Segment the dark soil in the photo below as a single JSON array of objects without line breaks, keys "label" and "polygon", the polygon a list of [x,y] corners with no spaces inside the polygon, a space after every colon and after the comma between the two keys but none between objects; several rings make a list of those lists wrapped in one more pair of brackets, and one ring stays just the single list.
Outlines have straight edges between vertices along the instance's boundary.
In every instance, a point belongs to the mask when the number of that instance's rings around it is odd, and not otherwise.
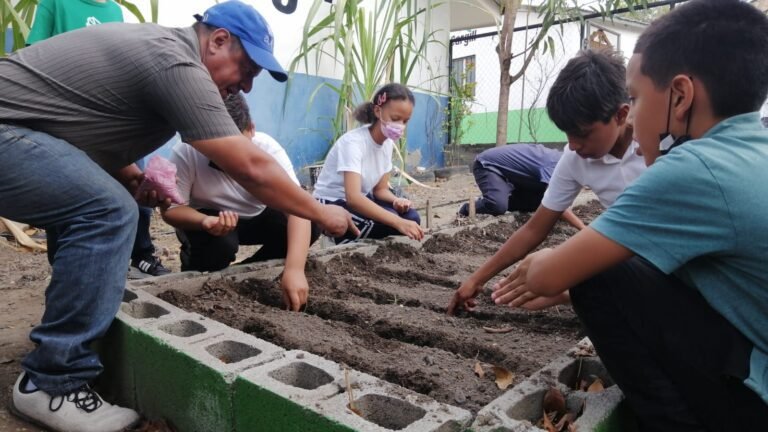
[{"label": "dark soil", "polygon": [[[372,257],[356,254],[338,256],[326,263],[311,260],[306,267],[311,289],[309,302],[303,314],[283,311],[278,280],[250,279],[236,283],[225,279],[207,284],[198,292],[190,294],[175,291],[163,292],[160,297],[186,310],[194,311],[288,349],[305,350],[432,397],[438,401],[463,407],[474,413],[504,392],[496,386],[492,366],[500,366],[515,374],[514,384],[519,382],[570,348],[583,336],[577,318],[569,306],[537,312],[495,306],[487,293],[478,297],[478,307],[475,312],[452,317],[445,315],[445,309],[454,291],[466,277],[499,248],[520,224],[499,222],[483,228],[470,228],[453,236],[437,235],[426,242],[420,251],[399,243],[380,247]],[[554,247],[577,231],[560,221],[541,247]],[[591,204],[574,210],[586,222],[591,221],[602,209]],[[489,333],[482,327],[509,328],[508,333]],[[473,371],[476,361],[482,364],[485,375],[482,379]]]}]

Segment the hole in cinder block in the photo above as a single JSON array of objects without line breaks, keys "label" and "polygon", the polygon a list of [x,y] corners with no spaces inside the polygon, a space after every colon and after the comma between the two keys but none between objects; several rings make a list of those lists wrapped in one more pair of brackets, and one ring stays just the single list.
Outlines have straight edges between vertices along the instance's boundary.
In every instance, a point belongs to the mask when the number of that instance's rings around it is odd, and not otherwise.
[{"label": "hole in cinder block", "polygon": [[[454,420],[450,420],[445,423],[435,430],[435,432],[459,432],[467,430],[463,425],[458,422]],[[496,432],[501,432],[499,431],[493,431]]]},{"label": "hole in cinder block", "polygon": [[133,292],[126,289],[124,292],[122,302],[127,303],[132,301],[138,298],[137,294]]},{"label": "hole in cinder block", "polygon": [[189,337],[204,333],[208,330],[202,325],[193,321],[188,320],[184,320],[164,325],[159,327],[159,329],[169,334],[180,337]]},{"label": "hole in cinder block", "polygon": [[360,416],[371,422],[388,429],[393,430],[401,430],[425,416],[426,412],[424,409],[402,400],[388,396],[373,394],[367,394],[354,401],[354,407]]},{"label": "hole in cinder block", "polygon": [[295,362],[270,372],[269,376],[278,381],[296,387],[308,390],[313,390],[333,381],[333,377],[321,369],[307,363],[301,362]]},{"label": "hole in cinder block", "polygon": [[254,347],[240,342],[227,340],[213,344],[205,348],[207,352],[221,361],[227,364],[240,362],[241,361],[253,357],[258,356],[262,351]]},{"label": "hole in cinder block", "polygon": [[142,319],[157,318],[169,314],[170,312],[161,306],[148,302],[133,302],[121,305],[121,310],[130,316],[137,319]]},{"label": "hole in cinder block", "polygon": [[547,390],[545,389],[541,389],[525,396],[506,411],[507,416],[516,420],[526,420],[535,424],[538,420],[542,418],[543,406],[543,397]]},{"label": "hole in cinder block", "polygon": [[594,382],[595,378],[599,378],[603,383],[604,389],[614,385],[614,382],[608,373],[604,365],[596,359],[581,358],[575,360],[563,369],[558,376],[558,381],[571,389],[580,389],[582,380],[585,380],[587,386]]}]

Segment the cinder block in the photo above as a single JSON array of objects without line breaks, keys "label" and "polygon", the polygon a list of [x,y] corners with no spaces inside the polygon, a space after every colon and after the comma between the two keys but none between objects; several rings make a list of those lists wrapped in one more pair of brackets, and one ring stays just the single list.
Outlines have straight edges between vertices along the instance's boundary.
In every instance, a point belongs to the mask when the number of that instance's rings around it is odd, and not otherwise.
[{"label": "cinder block", "polygon": [[186,314],[186,312],[142,290],[131,287],[127,287],[124,293],[123,301],[118,312],[117,317],[126,323],[127,325],[139,328],[151,325],[161,321],[175,320],[177,316]]},{"label": "cinder block", "polygon": [[[541,418],[543,411],[542,403],[544,395],[550,387],[555,387],[562,392],[566,399],[567,406],[572,410],[577,410],[583,406],[583,412],[576,422],[577,430],[584,432],[597,431],[603,432],[633,430],[621,405],[623,395],[608,374],[598,357],[587,357],[575,358],[565,354],[548,365],[489,404],[480,411],[472,425],[472,430],[476,432],[504,431],[525,432],[541,431],[532,423]],[[605,390],[597,393],[592,393],[576,390],[578,377],[587,377],[594,375],[599,377],[605,385]]]},{"label": "cinder block", "polygon": [[355,407],[360,411],[361,417],[348,409],[349,398],[344,368],[338,364],[302,351],[289,351],[284,358],[247,371],[240,375],[235,383],[235,425],[237,431],[271,430],[292,431],[363,431],[380,432],[393,430],[433,432],[461,431],[471,419],[470,413],[462,409],[438,403],[426,396],[418,394],[354,370],[348,370],[349,386],[353,388]]},{"label": "cinder block", "polygon": [[[152,295],[156,295],[169,290],[174,290],[185,293],[195,292],[201,288],[203,284],[212,279],[222,278],[219,273],[184,272],[160,277],[141,280],[139,284],[134,284],[134,286]],[[173,278],[170,276],[176,276]]]},{"label": "cinder block", "polygon": [[[162,418],[168,420],[175,428],[186,432],[227,431],[232,429],[231,382],[235,375],[231,369],[242,365],[227,367],[226,363],[217,361],[205,348],[230,338],[235,338],[234,331],[219,323],[194,314],[184,314],[172,319],[139,328],[132,352],[126,354],[132,358],[136,396],[136,408],[149,419]],[[275,351],[266,345],[259,345],[265,350],[263,358],[251,358],[252,362],[268,361]],[[223,363],[214,368],[216,362]]]},{"label": "cinder block", "polygon": [[154,277],[149,277],[141,279],[127,281],[128,285],[133,287],[140,288],[157,285],[166,285],[183,282],[188,279],[195,278],[204,274],[196,271],[186,271],[184,272],[168,273],[170,274]]}]

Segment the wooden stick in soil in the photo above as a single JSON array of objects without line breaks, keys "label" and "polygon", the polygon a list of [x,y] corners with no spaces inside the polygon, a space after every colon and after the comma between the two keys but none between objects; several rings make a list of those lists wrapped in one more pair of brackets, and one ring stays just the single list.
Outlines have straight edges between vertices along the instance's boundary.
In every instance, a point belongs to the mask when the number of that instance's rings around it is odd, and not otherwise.
[{"label": "wooden stick in soil", "polygon": [[475,201],[474,196],[470,195],[468,204],[469,210],[469,218],[472,222],[473,221],[475,220],[476,212]]},{"label": "wooden stick in soil", "polygon": [[427,198],[426,205],[426,229],[429,230],[432,226],[432,213],[433,213],[431,201]]},{"label": "wooden stick in soil", "polygon": [[344,370],[345,382],[347,389],[349,401],[348,407],[351,411],[359,416],[362,416],[362,414],[354,405],[354,400],[353,391],[349,377],[349,373],[348,369],[346,365],[344,365]]}]

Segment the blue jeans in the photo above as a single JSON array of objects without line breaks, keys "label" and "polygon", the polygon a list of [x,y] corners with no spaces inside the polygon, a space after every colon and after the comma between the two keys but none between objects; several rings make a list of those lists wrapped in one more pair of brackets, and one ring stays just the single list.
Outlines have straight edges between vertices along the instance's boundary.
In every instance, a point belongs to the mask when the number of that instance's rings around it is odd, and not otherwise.
[{"label": "blue jeans", "polygon": [[31,331],[30,338],[37,346],[23,361],[22,365],[34,384],[51,395],[65,394],[98,376],[103,367],[97,355],[90,347],[93,341],[104,335],[118,310],[124,290],[129,258],[136,231],[138,214],[136,202],[125,188],[81,151],[68,143],[46,134],[21,127],[0,123],[0,216],[44,228],[49,232],[48,243],[52,272],[50,284],[46,290],[45,311],[40,324]]}]

